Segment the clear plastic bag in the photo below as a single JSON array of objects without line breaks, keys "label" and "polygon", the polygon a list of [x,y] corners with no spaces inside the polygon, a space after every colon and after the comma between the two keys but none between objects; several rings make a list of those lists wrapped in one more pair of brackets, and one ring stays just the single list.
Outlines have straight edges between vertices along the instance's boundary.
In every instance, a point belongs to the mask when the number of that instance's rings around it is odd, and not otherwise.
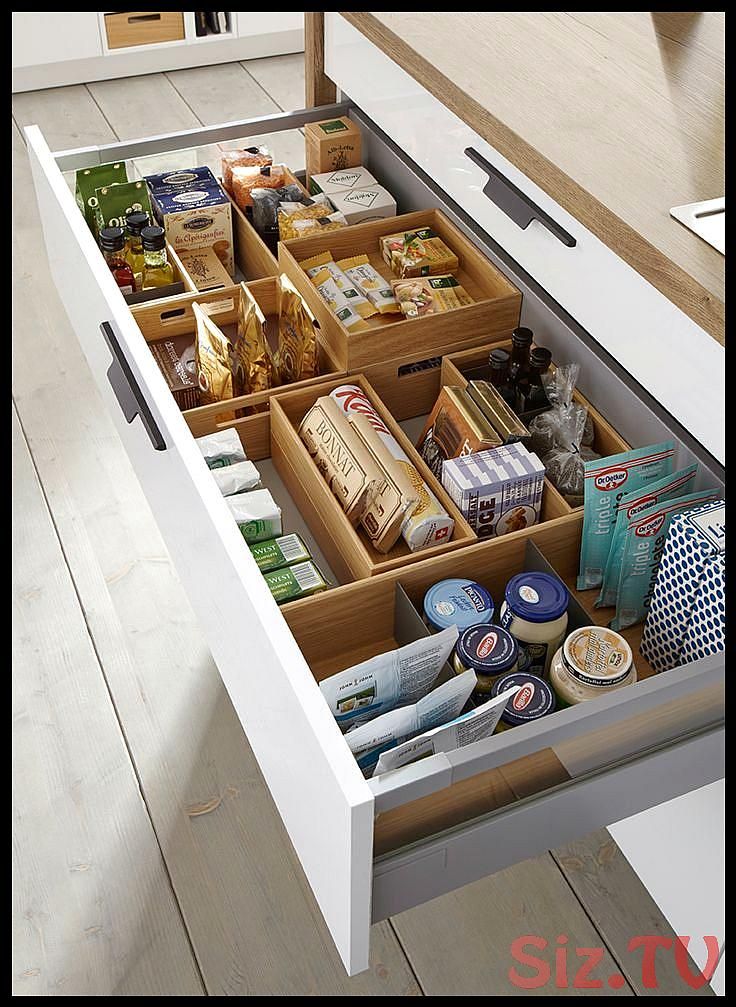
[{"label": "clear plastic bag", "polygon": [[285,201],[307,205],[312,201],[296,183],[291,183],[277,189],[254,188],[251,192],[251,196],[253,203],[253,225],[258,232],[263,234],[269,229],[278,229],[278,210],[280,202]]},{"label": "clear plastic bag", "polygon": [[551,408],[533,418],[529,425],[531,436],[531,449],[539,456],[546,468],[546,475],[571,506],[578,506],[582,503],[584,494],[584,461],[600,457],[592,448],[594,437],[594,426],[586,408],[573,401],[573,394],[579,373],[578,363],[558,366],[553,375],[542,375],[542,380]]}]

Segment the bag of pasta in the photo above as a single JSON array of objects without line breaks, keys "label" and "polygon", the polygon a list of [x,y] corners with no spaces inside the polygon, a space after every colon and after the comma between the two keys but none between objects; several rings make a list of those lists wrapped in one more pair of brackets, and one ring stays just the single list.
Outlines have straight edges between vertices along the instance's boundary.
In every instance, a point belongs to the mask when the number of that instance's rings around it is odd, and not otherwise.
[{"label": "bag of pasta", "polygon": [[282,273],[279,279],[280,292],[279,313],[279,339],[275,362],[275,370],[279,383],[285,384],[318,376],[318,359],[316,331],[317,322],[298,292],[286,275]]},{"label": "bag of pasta", "polygon": [[[238,312],[237,334],[230,350],[230,363],[236,395],[244,395],[267,390],[274,385],[274,368],[265,328],[265,318],[258,304],[246,284],[241,282]],[[254,411],[263,411],[269,407],[267,403],[253,407]]]},{"label": "bag of pasta", "polygon": [[278,226],[278,211],[280,202],[300,203],[305,206],[311,202],[311,198],[295,183],[290,183],[278,189],[257,188],[251,189],[253,226],[262,236],[269,230],[276,230]]},{"label": "bag of pasta", "polygon": [[280,241],[304,236],[308,234],[338,229],[347,225],[347,220],[341,212],[334,210],[328,198],[323,194],[317,194],[308,205],[291,202],[282,202],[279,206],[278,213],[279,233]]},{"label": "bag of pasta", "polygon": [[543,386],[552,408],[532,418],[529,427],[531,438],[530,449],[536,453],[545,466],[547,477],[572,507],[582,505],[584,494],[584,462],[600,457],[592,448],[594,433],[593,423],[586,408],[574,401],[573,394],[579,373],[579,364],[559,365],[553,374],[542,375]]}]

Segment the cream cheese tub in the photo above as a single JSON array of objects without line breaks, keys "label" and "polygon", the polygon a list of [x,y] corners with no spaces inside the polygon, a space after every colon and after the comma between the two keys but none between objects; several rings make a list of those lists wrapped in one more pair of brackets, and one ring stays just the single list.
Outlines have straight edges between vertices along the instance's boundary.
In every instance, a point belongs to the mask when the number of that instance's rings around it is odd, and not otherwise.
[{"label": "cream cheese tub", "polygon": [[564,638],[568,622],[569,591],[559,579],[547,573],[532,571],[515,575],[507,584],[499,618],[500,625],[511,633],[527,651],[528,661],[524,669],[531,674],[547,678],[552,657]]},{"label": "cream cheese tub", "polygon": [[475,671],[477,680],[474,695],[479,701],[485,701],[489,699],[493,683],[502,675],[509,674],[518,670],[519,656],[519,645],[511,634],[499,626],[480,624],[465,629],[458,639],[453,656],[453,665],[457,675],[469,670]]},{"label": "cream cheese tub", "polygon": [[604,626],[588,626],[573,631],[553,656],[550,669],[550,681],[557,697],[559,706],[571,706],[588,699],[597,697],[636,682],[636,671],[630,646],[620,634]]},{"label": "cream cheese tub", "polygon": [[460,632],[473,625],[491,623],[494,613],[494,605],[490,594],[484,587],[476,582],[459,578],[450,578],[438,582],[428,589],[423,599],[423,611],[426,624],[435,631],[440,631],[451,626],[456,626]]}]

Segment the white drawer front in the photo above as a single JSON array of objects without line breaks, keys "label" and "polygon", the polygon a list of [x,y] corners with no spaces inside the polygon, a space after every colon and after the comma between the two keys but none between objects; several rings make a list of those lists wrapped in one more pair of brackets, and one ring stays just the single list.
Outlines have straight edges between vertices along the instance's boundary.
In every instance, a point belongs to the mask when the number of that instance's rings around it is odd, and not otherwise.
[{"label": "white drawer front", "polygon": [[[722,464],[724,460],[724,348],[599,240],[336,12],[325,15],[325,66],[327,75],[449,194],[494,239]],[[523,230],[482,192],[488,177],[464,152],[472,147],[577,241],[570,248],[535,219]]]},{"label": "white drawer front", "polygon": [[[151,355],[37,126],[28,128],[26,134],[51,271],[70,320],[135,469],[183,583],[204,630],[223,679],[347,970],[353,973],[368,967],[373,797],[319,691],[309,669],[244,542]],[[110,384],[111,354],[99,328],[104,321],[111,325],[132,378],[148,406],[157,449],[139,417],[128,423]]]}]

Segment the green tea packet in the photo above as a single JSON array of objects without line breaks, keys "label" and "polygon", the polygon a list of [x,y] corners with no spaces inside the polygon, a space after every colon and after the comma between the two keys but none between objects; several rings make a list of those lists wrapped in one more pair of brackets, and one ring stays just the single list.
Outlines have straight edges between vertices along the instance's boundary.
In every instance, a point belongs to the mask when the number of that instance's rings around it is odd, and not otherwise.
[{"label": "green tea packet", "polygon": [[76,170],[75,183],[75,197],[78,205],[90,229],[96,234],[97,230],[96,218],[97,200],[96,192],[97,188],[128,182],[125,161],[92,166]]},{"label": "green tea packet", "polygon": [[624,495],[672,473],[675,443],[671,440],[654,445],[627,451],[601,459],[586,461],[584,467],[584,517],[579,574],[577,580],[578,591],[601,586],[615,525],[618,505]]},{"label": "green tea packet", "polygon": [[150,219],[152,214],[148,187],[144,180],[137,180],[101,187],[94,190],[97,201],[96,214],[96,221],[97,231],[107,227],[126,227],[126,219],[129,214],[136,212],[144,212],[148,214]]},{"label": "green tea packet", "polygon": [[301,563],[265,573],[264,578],[275,600],[279,604],[305,597],[326,590],[329,586],[318,567],[311,561]]},{"label": "green tea packet", "polygon": [[595,608],[615,605],[623,549],[628,523],[635,518],[651,505],[681,497],[692,490],[699,466],[694,463],[654,483],[649,483],[637,491],[626,493],[619,503],[614,530],[605,570],[601,591],[595,603]]},{"label": "green tea packet", "polygon": [[635,517],[627,522],[622,550],[616,598],[616,614],[609,627],[618,632],[643,620],[647,613],[656,582],[660,560],[665,546],[670,522],[675,514],[718,499],[720,492],[716,489],[698,491],[667,502],[649,505]]}]

